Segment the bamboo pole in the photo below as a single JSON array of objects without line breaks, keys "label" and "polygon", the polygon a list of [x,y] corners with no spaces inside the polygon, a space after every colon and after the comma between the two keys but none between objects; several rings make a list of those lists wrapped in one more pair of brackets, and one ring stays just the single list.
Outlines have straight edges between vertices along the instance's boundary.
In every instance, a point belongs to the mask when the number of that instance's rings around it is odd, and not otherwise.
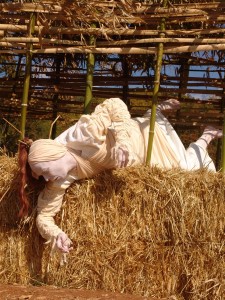
[{"label": "bamboo pole", "polygon": [[[157,103],[158,99],[158,95],[160,84],[160,74],[162,62],[163,54],[163,50],[164,46],[162,42],[158,44],[157,55],[157,60],[155,70],[154,86],[153,91],[152,104],[150,122],[149,136],[148,143],[146,161],[146,165],[149,165],[151,161],[152,150],[153,146],[154,133],[156,117]],[[164,17],[161,21],[160,28],[163,32],[165,29],[165,18]],[[163,0],[163,7],[166,7],[167,3],[167,0]],[[164,32],[159,35],[164,35]]]},{"label": "bamboo pole", "polygon": [[[124,36],[122,35],[129,36],[146,36],[144,35],[150,36],[154,36],[152,35],[158,36],[161,30],[139,29],[135,29],[119,28],[115,29],[111,28],[91,28],[57,27],[53,26],[46,29],[45,26],[40,25],[34,27],[34,31],[37,33],[53,34],[58,33],[56,34],[76,35],[82,34],[93,35],[108,35]],[[221,34],[225,33],[225,28],[214,28],[212,29],[194,29],[186,30],[182,29],[174,30],[169,30],[166,32],[167,36],[171,36],[194,35],[194,36],[201,35]],[[27,26],[25,25],[1,24],[0,25],[0,30],[6,31],[23,32],[27,31]]]},{"label": "bamboo pole", "polygon": [[[73,53],[79,53],[86,54],[90,53],[97,54],[141,54],[145,55],[150,54],[156,54],[157,51],[155,47],[122,47],[124,48],[118,47],[113,48],[111,47],[105,48],[101,48],[86,46],[78,46],[76,47],[61,47],[51,48],[39,49],[35,49],[31,51],[34,54],[45,54],[68,53],[72,54]],[[208,51],[225,50],[225,44],[212,44],[210,45],[198,45],[178,46],[176,45],[164,47],[164,54],[168,53],[169,54],[178,53],[191,52]],[[0,54],[8,54],[10,55],[23,54],[27,53],[25,49],[19,50],[13,50],[1,49]]]},{"label": "bamboo pole", "polygon": [[[31,74],[32,58],[32,54],[33,46],[34,45],[30,44],[26,54],[26,67],[25,74],[23,91],[21,109],[21,124],[20,128],[21,132],[21,139],[24,139],[25,135],[26,119],[28,102],[28,98],[30,82]],[[31,36],[33,33],[33,29],[35,22],[35,15],[32,13],[30,17],[30,21],[28,31],[29,36]]]},{"label": "bamboo pole", "polygon": [[[195,45],[199,44],[220,44],[225,43],[225,38],[194,38],[166,37],[154,37],[150,38],[131,39],[129,40],[126,39],[118,41],[102,41],[95,44],[100,47],[107,46],[116,46],[133,44],[137,44],[160,43],[158,42],[167,43],[173,43],[178,44],[182,43],[195,44]],[[40,44],[69,45],[81,46],[85,46],[85,43],[82,41],[76,41],[63,39],[49,38],[42,38],[42,39],[34,37],[5,37],[0,39],[0,46],[7,46],[11,47],[13,45],[24,45],[27,43],[34,43],[38,45]]]},{"label": "bamboo pole", "polygon": [[[162,37],[164,38],[152,38],[132,39],[128,40],[112,41],[107,41],[99,42],[98,41],[97,46],[113,46],[128,45],[132,44],[133,45],[139,44],[164,43],[176,43],[174,44],[185,43],[198,45],[205,44],[221,44],[225,42],[225,38],[200,38],[202,39],[196,38],[182,38],[178,37],[168,38]],[[49,41],[50,44],[53,41]]]},{"label": "bamboo pole", "polygon": [[[94,69],[95,65],[95,57],[93,53],[89,53],[87,57],[87,66],[86,85],[85,93],[84,110],[84,114],[89,114],[90,112],[90,107],[92,99],[93,78]],[[94,36],[90,36],[90,45],[94,45],[95,43],[95,38]],[[95,27],[94,23],[92,26]]]}]

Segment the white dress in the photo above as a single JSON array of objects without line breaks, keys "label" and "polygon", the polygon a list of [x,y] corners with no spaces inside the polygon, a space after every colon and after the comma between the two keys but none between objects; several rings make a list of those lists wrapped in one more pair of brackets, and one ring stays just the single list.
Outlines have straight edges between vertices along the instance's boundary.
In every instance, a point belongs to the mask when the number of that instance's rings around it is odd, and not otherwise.
[{"label": "white dress", "polygon": [[[65,180],[61,180],[47,183],[43,191],[40,192],[38,199],[37,215],[36,224],[41,235],[48,241],[53,241],[62,230],[54,223],[54,217],[61,207],[64,194],[66,189],[76,180],[92,177],[103,170],[116,168],[117,164],[116,159],[116,152],[119,147],[128,150],[129,154],[129,161],[128,166],[136,165],[145,163],[148,143],[150,116],[150,110],[141,118],[131,119],[129,111],[123,101],[118,98],[111,98],[98,105],[95,110],[91,115],[83,115],[76,124],[68,129],[56,138],[57,141],[67,146],[72,153],[80,153],[77,157],[80,168],[80,173],[75,170],[70,172]],[[153,146],[151,160],[151,165],[156,165],[163,168],[169,168],[178,167],[187,170],[195,170],[203,167],[215,171],[214,163],[205,150],[195,143],[191,143],[186,151],[180,139],[167,119],[163,116],[161,112],[157,111]]]}]

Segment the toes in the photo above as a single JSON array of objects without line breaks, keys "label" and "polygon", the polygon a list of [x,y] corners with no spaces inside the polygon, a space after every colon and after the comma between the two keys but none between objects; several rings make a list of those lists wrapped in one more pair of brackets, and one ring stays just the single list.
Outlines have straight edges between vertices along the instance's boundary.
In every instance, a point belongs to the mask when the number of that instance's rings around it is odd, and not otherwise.
[{"label": "toes", "polygon": [[223,134],[222,130],[216,128],[212,126],[207,126],[204,131],[204,134],[208,134],[211,135],[216,138],[221,138]]}]

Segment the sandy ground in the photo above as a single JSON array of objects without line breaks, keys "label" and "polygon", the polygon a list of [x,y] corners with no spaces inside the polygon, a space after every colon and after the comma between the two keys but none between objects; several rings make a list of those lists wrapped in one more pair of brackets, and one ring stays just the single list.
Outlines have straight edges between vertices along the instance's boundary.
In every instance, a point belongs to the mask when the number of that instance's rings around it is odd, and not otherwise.
[{"label": "sandy ground", "polygon": [[[36,287],[31,286],[11,285],[0,284],[0,300],[60,300],[89,300],[107,300],[111,299],[120,300],[160,300],[155,298],[151,298],[131,295],[126,294],[112,293],[101,291],[78,290],[72,289],[58,288],[46,286]],[[166,300],[167,299],[161,299],[161,300]]]}]

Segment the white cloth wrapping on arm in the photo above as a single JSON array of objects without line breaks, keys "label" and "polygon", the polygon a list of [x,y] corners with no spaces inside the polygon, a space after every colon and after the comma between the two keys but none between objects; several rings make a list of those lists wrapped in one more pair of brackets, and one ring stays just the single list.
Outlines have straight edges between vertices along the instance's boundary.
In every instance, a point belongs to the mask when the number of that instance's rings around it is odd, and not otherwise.
[{"label": "white cloth wrapping on arm", "polygon": [[72,173],[63,181],[48,182],[45,187],[40,193],[38,199],[36,224],[39,232],[43,238],[47,240],[47,242],[51,242],[53,238],[57,237],[59,233],[63,232],[55,223],[54,217],[58,213],[61,208],[64,195],[66,190],[76,178],[72,174]]},{"label": "white cloth wrapping on arm", "polygon": [[[139,126],[132,119],[125,103],[120,98],[112,98],[105,100],[102,104],[97,105],[93,113],[89,115],[82,115],[78,122],[65,131],[55,139],[70,148],[80,152],[81,158],[90,158],[96,154],[96,153],[109,136],[109,130],[113,133],[115,140],[115,144],[111,150],[113,153],[118,147],[125,148],[132,154],[133,149],[133,145],[130,138],[131,126],[130,126],[133,122],[133,126]],[[139,135],[140,137],[140,130]]]}]

